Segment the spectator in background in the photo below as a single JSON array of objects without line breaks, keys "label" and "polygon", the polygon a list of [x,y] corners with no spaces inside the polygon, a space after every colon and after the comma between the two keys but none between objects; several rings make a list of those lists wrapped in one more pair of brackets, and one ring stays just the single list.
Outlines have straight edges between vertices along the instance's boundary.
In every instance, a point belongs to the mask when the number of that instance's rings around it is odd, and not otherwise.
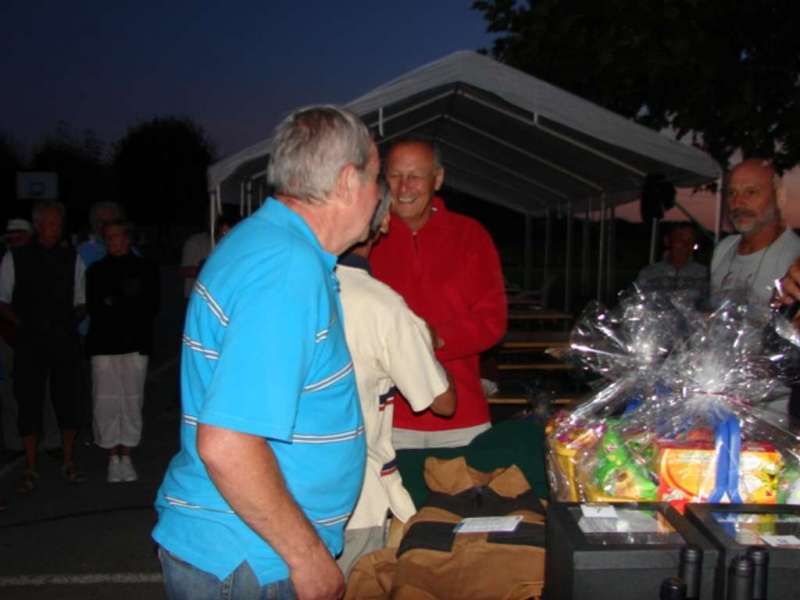
[{"label": "spectator in background", "polygon": [[[15,328],[13,324],[4,319],[0,319],[0,448],[2,459],[12,456],[21,449],[21,441],[16,431],[17,410],[11,384],[11,373],[13,366],[13,351]],[[4,245],[3,252],[26,245],[32,237],[33,227],[27,219],[13,218],[8,221],[4,237]],[[6,505],[4,500],[0,498],[0,510],[5,509]]]},{"label": "spectator in background", "polygon": [[[78,252],[87,269],[95,262],[103,258],[106,254],[106,249],[103,232],[106,225],[111,222],[123,220],[125,216],[122,208],[118,203],[111,201],[96,202],[90,207],[89,216],[90,231],[88,239],[78,246]],[[82,323],[83,329],[80,335],[87,335],[88,323]]]},{"label": "spectator in background", "polygon": [[42,412],[48,384],[62,436],[63,460],[61,474],[70,483],[85,482],[85,477],[75,466],[73,454],[77,423],[77,361],[79,353],[77,324],[84,312],[84,265],[74,249],[63,243],[64,207],[57,201],[43,201],[33,209],[35,240],[6,254],[0,264],[0,315],[16,326],[15,368],[14,391],[19,410],[18,424],[25,451],[26,467],[17,489],[21,493],[32,492],[38,479],[37,462],[37,443],[42,429]]},{"label": "spectator in background", "polygon": [[107,482],[135,481],[138,477],[130,456],[131,449],[139,444],[142,428],[142,409],[148,360],[152,345],[153,323],[157,310],[159,297],[159,280],[157,266],[131,251],[132,237],[130,224],[124,221],[109,221],[104,224],[103,235],[107,255],[93,264],[86,272],[86,302],[90,323],[86,341],[86,350],[91,359],[94,418],[94,440],[97,445],[109,451]]},{"label": "spectator in background", "polygon": [[691,300],[695,301],[704,300],[708,295],[708,267],[695,262],[692,257],[697,241],[696,229],[689,223],[678,223],[671,227],[665,237],[666,245],[666,256],[662,261],[646,266],[640,271],[635,283],[643,292],[660,292],[664,293],[679,292],[689,295]]},{"label": "spectator in background", "polygon": [[220,215],[216,221],[214,233],[215,245],[219,243],[221,239],[231,231],[240,220],[238,217],[227,215]]},{"label": "spectator in background", "polygon": [[8,221],[4,239],[5,245],[7,250],[20,247],[29,243],[33,234],[33,228],[31,224],[28,220],[20,218],[13,218]]},{"label": "spectator in background", "polygon": [[793,262],[800,254],[800,239],[786,224],[781,213],[781,204],[785,201],[780,179],[770,162],[764,159],[753,158],[744,161],[733,168],[727,179],[724,191],[729,219],[738,233],[725,238],[717,244],[712,258],[711,269],[711,288],[712,300],[732,296],[746,300],[752,305],[767,308],[774,292],[774,283],[776,279],[784,276]]},{"label": "spectator in background", "polygon": [[[199,232],[188,237],[183,246],[181,265],[181,275],[184,279],[184,297],[188,299],[195,281],[206,259],[211,252],[212,248],[209,234],[205,232]],[[238,223],[239,219],[235,217],[226,215],[219,215],[215,221],[214,240],[215,245]]]},{"label": "spectator in background", "polygon": [[[120,205],[113,201],[100,201],[92,204],[89,211],[89,220],[90,232],[87,240],[78,245],[77,251],[86,269],[106,256],[106,247],[104,241],[104,228],[108,223],[123,220],[125,216],[124,211]],[[79,430],[84,441],[87,445],[91,445],[92,415],[92,384],[86,350],[86,337],[89,327],[89,316],[80,321],[78,328],[82,352],[79,365],[78,382],[78,406]]]},{"label": "spectator in background", "polygon": [[[711,283],[712,305],[728,297],[748,303],[766,312],[775,293],[775,281],[786,275],[793,263],[800,255],[800,237],[787,227],[781,212],[785,198],[781,180],[769,160],[753,158],[741,162],[730,171],[724,189],[729,218],[738,234],[728,236],[718,243],[714,251],[711,266]],[[772,400],[763,404],[767,416],[779,424],[787,413],[800,416],[800,386],[794,385],[789,391],[780,386]]]},{"label": "spectator in background", "polygon": [[433,333],[437,358],[454,381],[458,404],[453,418],[443,418],[428,411],[416,415],[407,403],[396,402],[393,435],[395,448],[455,447],[467,445],[478,434],[490,428],[489,407],[480,382],[479,355],[501,340],[506,331],[507,309],[504,281],[497,250],[489,234],[477,221],[450,211],[436,194],[444,182],[445,173],[438,150],[427,139],[409,138],[398,142],[387,152],[385,174],[392,197],[392,219],[389,231],[372,249],[370,261],[375,277],[386,283],[401,295],[412,311],[427,322]]}]

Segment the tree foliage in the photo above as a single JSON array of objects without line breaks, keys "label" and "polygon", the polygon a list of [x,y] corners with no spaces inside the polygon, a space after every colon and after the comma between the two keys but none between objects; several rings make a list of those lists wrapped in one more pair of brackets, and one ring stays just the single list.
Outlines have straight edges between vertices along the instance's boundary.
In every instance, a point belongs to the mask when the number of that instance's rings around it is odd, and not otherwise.
[{"label": "tree foliage", "polygon": [[24,163],[23,152],[17,141],[9,134],[0,131],[0,227],[4,226],[7,219],[12,216],[16,210],[16,173]]},{"label": "tree foliage", "polygon": [[691,135],[691,141],[709,152],[725,167],[737,148],[746,156],[773,157],[779,169],[789,168],[800,162],[800,36],[796,31],[800,16],[800,3],[795,0],[761,0],[757,2],[731,2],[723,0],[538,0],[522,3],[511,0],[476,0],[472,7],[484,14],[490,32],[499,33],[490,52],[500,60],[655,129],[672,128],[678,136]]},{"label": "tree foliage", "polygon": [[110,193],[112,189],[110,168],[106,159],[104,146],[92,130],[86,130],[79,134],[74,133],[68,124],[60,122],[54,132],[48,134],[34,147],[28,169],[38,171],[55,171],[58,175],[59,198],[65,205],[74,225],[78,227],[85,225],[89,206],[96,201],[113,199]]},{"label": "tree foliage", "polygon": [[206,171],[213,159],[214,151],[202,128],[187,118],[171,117],[158,117],[130,128],[126,134],[114,147],[113,162],[116,173],[120,196],[131,216],[137,223],[165,225],[179,223],[201,223],[207,214],[208,198],[206,186]]}]

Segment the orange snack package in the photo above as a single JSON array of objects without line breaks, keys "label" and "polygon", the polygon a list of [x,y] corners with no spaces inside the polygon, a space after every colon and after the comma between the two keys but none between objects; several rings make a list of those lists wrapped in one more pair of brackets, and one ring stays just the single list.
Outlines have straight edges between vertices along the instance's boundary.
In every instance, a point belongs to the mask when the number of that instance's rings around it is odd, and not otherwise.
[{"label": "orange snack package", "polygon": [[[706,502],[713,492],[716,484],[716,450],[713,442],[703,441],[688,441],[680,442],[663,440],[658,442],[657,469],[659,476],[658,498],[662,501],[667,501],[680,508],[687,502]],[[777,490],[779,477],[783,467],[783,461],[781,455],[770,443],[744,442],[740,453],[738,491],[744,503],[773,504],[777,502]]]}]

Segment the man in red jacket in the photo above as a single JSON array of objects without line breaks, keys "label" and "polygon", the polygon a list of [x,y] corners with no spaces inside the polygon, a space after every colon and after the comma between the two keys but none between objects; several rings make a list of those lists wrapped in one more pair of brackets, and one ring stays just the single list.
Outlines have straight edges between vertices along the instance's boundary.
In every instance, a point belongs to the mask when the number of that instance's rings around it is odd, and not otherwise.
[{"label": "man in red jacket", "polygon": [[481,386],[479,374],[479,355],[502,339],[506,329],[507,307],[500,261],[491,237],[479,223],[472,219],[447,210],[441,198],[434,196],[444,181],[444,171],[438,150],[428,141],[414,138],[399,141],[390,149],[385,162],[386,177],[393,199],[392,209],[393,215],[389,232],[372,250],[371,263],[375,276],[396,290],[414,312],[429,324],[437,347],[436,357],[453,378],[459,400],[455,414],[450,418],[438,416],[429,411],[415,415],[407,402],[396,402],[393,440],[396,448],[454,447],[466,445],[477,435],[490,427],[489,409]]}]

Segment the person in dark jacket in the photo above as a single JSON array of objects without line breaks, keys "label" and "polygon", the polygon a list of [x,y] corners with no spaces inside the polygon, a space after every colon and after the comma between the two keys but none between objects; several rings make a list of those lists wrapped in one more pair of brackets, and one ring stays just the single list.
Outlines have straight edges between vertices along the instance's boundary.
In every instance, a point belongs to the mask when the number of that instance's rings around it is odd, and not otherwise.
[{"label": "person in dark jacket", "polygon": [[86,478],[76,467],[72,457],[77,426],[77,370],[78,340],[76,327],[84,312],[84,268],[80,257],[63,241],[64,221],[64,207],[59,201],[45,200],[35,206],[32,214],[36,241],[12,250],[4,256],[0,268],[0,315],[16,327],[14,394],[18,402],[18,428],[25,449],[26,467],[17,489],[21,493],[32,492],[38,479],[37,456],[38,440],[41,434],[43,409],[48,383],[54,409],[62,435],[63,451],[62,476],[70,483],[82,483]]},{"label": "person in dark jacket", "polygon": [[138,477],[130,457],[130,450],[139,444],[142,427],[142,408],[148,357],[151,351],[153,321],[158,308],[159,286],[158,271],[155,264],[131,252],[131,226],[125,221],[114,221],[105,225],[103,234],[107,255],[89,268],[86,274],[87,311],[90,319],[86,342],[87,351],[91,359],[93,388],[93,427],[95,443],[109,451],[108,482],[135,481]]}]

